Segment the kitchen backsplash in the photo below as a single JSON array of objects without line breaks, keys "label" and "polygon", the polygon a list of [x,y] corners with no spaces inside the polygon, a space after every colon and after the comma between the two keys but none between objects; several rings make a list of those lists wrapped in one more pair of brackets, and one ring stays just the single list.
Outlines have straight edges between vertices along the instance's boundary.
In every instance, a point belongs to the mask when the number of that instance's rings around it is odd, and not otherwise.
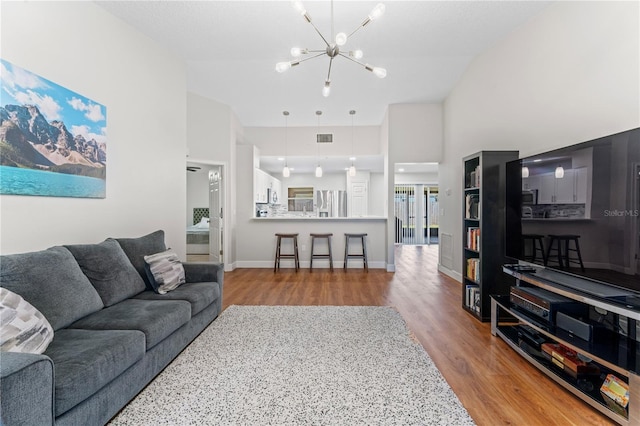
[{"label": "kitchen backsplash", "polygon": [[[548,205],[527,205],[522,207],[522,217],[541,218],[567,218],[576,219],[585,218],[585,204],[566,204]],[[529,213],[529,208],[530,210],[530,216]]]}]

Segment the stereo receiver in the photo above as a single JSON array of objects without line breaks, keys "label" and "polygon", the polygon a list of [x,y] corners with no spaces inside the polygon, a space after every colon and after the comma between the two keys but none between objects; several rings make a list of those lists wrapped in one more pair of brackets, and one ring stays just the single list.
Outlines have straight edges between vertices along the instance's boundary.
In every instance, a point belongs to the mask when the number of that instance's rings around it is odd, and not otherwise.
[{"label": "stereo receiver", "polygon": [[566,297],[554,293],[537,287],[528,287],[512,286],[510,293],[510,300],[512,304],[528,313],[532,314],[554,325],[556,313],[559,311],[566,313],[570,313],[579,316],[588,314],[586,306]]}]

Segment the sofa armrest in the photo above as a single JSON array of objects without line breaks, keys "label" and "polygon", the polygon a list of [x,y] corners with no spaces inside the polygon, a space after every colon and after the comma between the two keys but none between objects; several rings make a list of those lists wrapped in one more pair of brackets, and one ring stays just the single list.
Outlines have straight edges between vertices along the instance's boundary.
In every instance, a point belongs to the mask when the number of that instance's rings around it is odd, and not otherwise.
[{"label": "sofa armrest", "polygon": [[0,357],[0,402],[0,425],[53,425],[55,416],[54,397],[54,365],[52,360],[45,355],[7,352],[1,352]]},{"label": "sofa armrest", "polygon": [[187,262],[183,264],[185,271],[185,278],[187,283],[194,282],[218,282],[222,290],[224,275],[224,265],[220,263],[206,262]]}]

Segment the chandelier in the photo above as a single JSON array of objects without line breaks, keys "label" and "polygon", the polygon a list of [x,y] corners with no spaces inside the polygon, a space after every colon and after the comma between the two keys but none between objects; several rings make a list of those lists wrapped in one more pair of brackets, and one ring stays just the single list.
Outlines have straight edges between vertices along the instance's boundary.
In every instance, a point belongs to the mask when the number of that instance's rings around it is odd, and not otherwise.
[{"label": "chandelier", "polygon": [[[340,56],[360,65],[380,78],[386,77],[387,71],[383,68],[373,66],[367,63],[359,62],[363,56],[363,52],[359,50],[348,51],[348,54],[341,53],[341,49],[356,32],[384,14],[385,8],[384,4],[380,3],[375,6],[360,25],[348,35],[342,31],[334,36],[333,0],[331,2],[331,37],[329,42],[313,23],[311,18],[304,7],[301,1],[297,0],[292,2],[294,7],[315,30],[321,38],[326,46],[324,49],[311,49],[295,47],[291,48],[291,56],[297,59],[289,61],[277,63],[275,68],[277,72],[281,73],[305,61],[325,55],[329,57],[329,64],[327,76],[322,91],[323,96],[327,97],[330,93],[331,77],[331,69],[334,58]],[[307,55],[313,55],[308,57],[303,57]]]}]

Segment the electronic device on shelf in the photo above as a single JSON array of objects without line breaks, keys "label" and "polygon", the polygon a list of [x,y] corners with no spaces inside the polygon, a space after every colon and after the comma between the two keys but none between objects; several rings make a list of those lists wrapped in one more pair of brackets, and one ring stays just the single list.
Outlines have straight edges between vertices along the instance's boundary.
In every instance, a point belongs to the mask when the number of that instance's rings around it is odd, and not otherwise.
[{"label": "electronic device on shelf", "polygon": [[[637,176],[640,172],[637,154],[640,150],[640,127],[512,161],[506,163],[505,256],[511,260],[545,268],[539,271],[553,271],[575,279],[568,280],[567,284],[573,289],[593,294],[593,290],[604,293],[590,283],[599,284],[640,293],[640,284],[635,269],[628,267],[636,262],[637,238],[637,225],[640,212],[636,199],[638,192]],[[537,189],[537,203],[533,204],[524,195]],[[614,230],[617,238],[603,238]],[[522,236],[535,236],[534,242]],[[567,262],[566,250],[570,250]],[[562,251],[559,262],[558,250]]]},{"label": "electronic device on shelf", "polygon": [[515,306],[551,324],[555,324],[556,313],[560,311],[567,313],[572,313],[578,315],[586,315],[587,311],[584,305],[561,295],[536,287],[532,287],[512,286],[510,290],[510,302]]}]

